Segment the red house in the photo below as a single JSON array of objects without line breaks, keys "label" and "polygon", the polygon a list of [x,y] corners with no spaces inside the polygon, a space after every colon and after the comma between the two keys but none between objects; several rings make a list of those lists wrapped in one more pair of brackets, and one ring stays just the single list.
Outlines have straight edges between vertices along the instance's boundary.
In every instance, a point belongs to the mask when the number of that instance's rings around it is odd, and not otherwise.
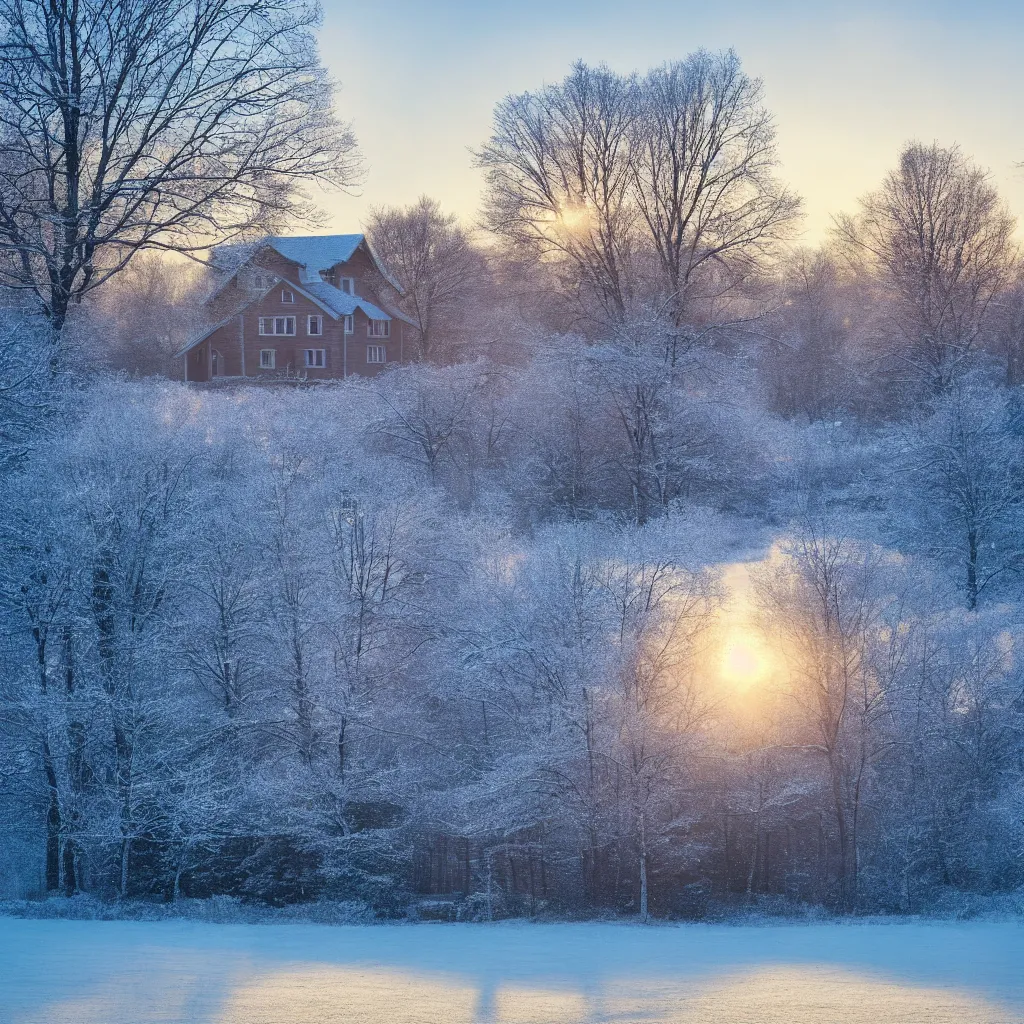
[{"label": "red house", "polygon": [[401,291],[377,260],[362,234],[345,235],[267,238],[255,245],[224,247],[215,252],[213,263],[222,267],[226,277],[205,305],[215,325],[177,353],[184,359],[186,381],[205,382],[220,378],[293,379],[330,379],[377,374],[389,364],[405,362],[414,350],[416,323],[385,304],[380,295],[384,283]]}]

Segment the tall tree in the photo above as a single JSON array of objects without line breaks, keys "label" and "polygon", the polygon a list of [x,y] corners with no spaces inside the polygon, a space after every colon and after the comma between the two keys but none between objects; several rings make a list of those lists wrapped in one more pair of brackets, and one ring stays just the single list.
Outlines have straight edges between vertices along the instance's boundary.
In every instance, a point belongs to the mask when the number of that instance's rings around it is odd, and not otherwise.
[{"label": "tall tree", "polygon": [[857,216],[840,216],[836,221],[837,236],[853,262],[878,278],[889,292],[894,325],[903,342],[901,356],[911,382],[941,393],[963,369],[983,330],[993,298],[1008,282],[1018,253],[1013,238],[1015,222],[986,173],[966,158],[956,145],[948,148],[914,142],[902,149],[898,168],[887,175],[880,188],[862,198]]},{"label": "tall tree", "polygon": [[1002,362],[1005,372],[1004,383],[1011,388],[1024,382],[1024,282],[1019,267],[1009,286],[992,303],[993,312],[991,329],[987,332],[986,349]]},{"label": "tall tree", "polygon": [[906,535],[903,545],[925,551],[956,570],[968,609],[975,609],[984,592],[1018,577],[1024,544],[1022,521],[1024,466],[1024,422],[1015,404],[987,387],[972,387],[966,382],[958,382],[934,401],[921,421],[904,430],[897,444],[897,459],[907,474],[894,482],[893,500],[912,515],[896,520]]},{"label": "tall tree", "polygon": [[660,269],[659,303],[666,306],[675,327],[685,322],[702,290],[711,289],[711,295],[729,288],[753,271],[783,236],[799,209],[799,200],[775,176],[777,158],[774,123],[763,103],[762,82],[745,74],[734,51],[714,55],[701,49],[680,61],[670,62],[649,72],[638,86],[640,109],[632,126],[630,149],[631,192]]},{"label": "tall tree", "polygon": [[492,135],[477,156],[487,175],[487,215],[491,230],[565,264],[569,282],[593,318],[614,323],[638,308],[654,309],[676,327],[693,319],[698,282],[711,300],[733,289],[778,240],[799,210],[799,200],[778,182],[774,124],[762,101],[761,83],[745,75],[733,51],[717,54],[699,51],[680,61],[670,62],[639,78],[577,63],[563,83],[506,99],[496,107]]},{"label": "tall tree", "polygon": [[495,109],[492,135],[477,156],[487,175],[486,216],[491,229],[514,242],[566,264],[575,288],[596,304],[604,318],[620,319],[629,304],[627,267],[636,213],[629,200],[629,131],[637,115],[634,77],[621,78],[605,66],[592,68],[578,61],[562,83],[531,93],[506,97]]},{"label": "tall tree", "polygon": [[313,34],[320,12],[313,4],[260,0],[55,0],[0,0],[0,283],[31,295],[57,332],[62,329],[71,304],[112,276],[143,248],[192,252],[284,218],[301,207],[303,182],[350,185],[357,171],[354,136],[331,113],[331,84],[319,62]]},{"label": "tall tree", "polygon": [[834,420],[845,410],[864,409],[866,384],[873,383],[864,366],[857,341],[866,321],[864,290],[843,272],[830,252],[819,250],[797,252],[787,266],[784,281],[784,301],[771,320],[771,341],[760,353],[760,367],[773,409],[785,417],[806,417],[807,421]]},{"label": "tall tree", "polygon": [[865,801],[874,767],[885,746],[883,733],[889,684],[903,661],[906,632],[901,602],[887,586],[887,569],[881,552],[832,534],[825,523],[806,521],[783,557],[761,570],[755,581],[767,629],[784,644],[787,659],[785,689],[795,711],[788,724],[795,734],[790,746],[814,757],[823,770],[822,797],[833,813],[837,859],[837,897],[841,906],[850,906],[857,900]]},{"label": "tall tree", "polygon": [[425,361],[451,361],[458,355],[480,286],[487,281],[487,269],[483,254],[474,248],[455,216],[444,214],[436,201],[424,196],[407,208],[380,208],[373,211],[367,228],[371,244],[398,286],[395,304],[417,321],[419,328],[419,357]]}]

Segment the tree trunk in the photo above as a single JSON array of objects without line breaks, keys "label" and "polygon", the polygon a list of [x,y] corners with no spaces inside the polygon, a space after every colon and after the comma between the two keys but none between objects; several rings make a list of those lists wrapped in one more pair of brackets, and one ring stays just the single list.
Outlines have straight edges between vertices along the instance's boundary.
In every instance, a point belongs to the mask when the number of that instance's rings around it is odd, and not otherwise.
[{"label": "tree trunk", "polygon": [[640,890],[639,908],[640,918],[645,923],[648,919],[648,860],[646,842],[646,831],[644,815],[640,817],[640,845],[639,868]]},{"label": "tree trunk", "polygon": [[493,920],[493,865],[492,852],[489,848],[486,855],[486,912],[488,921]]},{"label": "tree trunk", "polygon": [[759,818],[755,815],[754,822],[754,835],[746,885],[746,896],[748,900],[752,899],[757,863],[760,850],[760,837],[761,835]]},{"label": "tree trunk", "polygon": [[128,894],[129,866],[131,843],[130,837],[125,836],[122,841],[121,856],[120,885],[120,895],[122,899],[126,898]]},{"label": "tree trunk", "polygon": [[62,859],[63,887],[66,896],[73,896],[79,888],[76,866],[75,844],[73,839],[68,838],[63,842]]},{"label": "tree trunk", "polygon": [[969,610],[976,610],[978,595],[977,565],[978,557],[977,535],[975,530],[971,528],[968,532],[968,555],[966,589],[967,593],[967,606]]},{"label": "tree trunk", "polygon": [[838,875],[841,905],[845,908],[848,901],[848,843],[846,811],[842,795],[842,790],[838,767],[831,762],[833,793],[836,815],[839,851],[839,870]]},{"label": "tree trunk", "polygon": [[61,858],[60,853],[61,815],[56,776],[48,740],[43,738],[43,764],[48,792],[48,805],[46,819],[46,848],[45,883],[47,891],[56,891],[60,885]]}]

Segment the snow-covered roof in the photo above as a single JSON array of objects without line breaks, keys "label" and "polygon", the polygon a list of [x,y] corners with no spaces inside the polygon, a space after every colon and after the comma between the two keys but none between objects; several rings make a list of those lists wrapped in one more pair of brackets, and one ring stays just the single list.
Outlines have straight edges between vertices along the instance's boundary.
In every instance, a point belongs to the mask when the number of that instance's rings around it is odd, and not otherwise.
[{"label": "snow-covered roof", "polygon": [[[211,254],[211,266],[234,274],[262,248],[270,247],[280,255],[304,268],[301,277],[304,283],[316,282],[323,272],[338,264],[350,260],[360,245],[364,246],[379,273],[398,294],[404,294],[404,289],[377,257],[365,235],[355,234],[312,236],[270,236],[255,242],[226,244],[216,247]],[[228,282],[228,277],[215,291],[211,298],[218,294]]]},{"label": "snow-covered roof", "polygon": [[299,290],[326,308],[336,316],[350,315],[360,308],[369,318],[379,320],[390,320],[391,316],[373,303],[356,295],[349,294],[326,282],[318,281],[303,284]]},{"label": "snow-covered roof", "polygon": [[300,289],[315,301],[320,303],[339,316],[350,315],[360,308],[369,318],[380,320],[399,319],[418,329],[418,326],[414,320],[398,311],[377,305],[360,296],[347,293],[328,283],[321,281],[302,283]]},{"label": "snow-covered roof", "polygon": [[307,236],[270,236],[265,239],[263,244],[269,245],[285,258],[304,266],[309,270],[318,273],[325,271],[339,263],[348,262],[364,239],[364,234],[346,234],[341,235]]}]

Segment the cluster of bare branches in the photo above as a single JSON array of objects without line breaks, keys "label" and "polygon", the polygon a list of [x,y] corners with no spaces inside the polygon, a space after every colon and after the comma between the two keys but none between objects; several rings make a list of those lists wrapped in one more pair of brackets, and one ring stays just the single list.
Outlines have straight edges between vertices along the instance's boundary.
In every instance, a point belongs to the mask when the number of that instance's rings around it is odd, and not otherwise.
[{"label": "cluster of bare branches", "polygon": [[377,208],[372,212],[367,230],[371,246],[390,271],[393,302],[417,322],[419,358],[428,361],[449,362],[473,354],[467,346],[484,325],[478,313],[486,301],[491,277],[485,255],[460,225],[456,216],[444,213],[436,201],[424,196],[408,208]]},{"label": "cluster of bare branches", "polygon": [[801,203],[775,176],[777,160],[774,124],[762,101],[761,82],[744,74],[736,54],[700,51],[642,75],[621,75],[578,62],[563,83],[504,99],[496,108],[492,136],[477,154],[487,176],[486,214],[489,226],[503,237],[561,262],[592,316],[614,323],[638,309],[656,310],[676,327],[700,317],[715,298],[736,288],[787,233]]},{"label": "cluster of bare branches", "polygon": [[941,393],[960,372],[987,324],[993,299],[1010,284],[1020,255],[1014,236],[1016,224],[986,172],[965,157],[958,148],[910,143],[901,152],[898,167],[887,175],[880,188],[862,198],[857,216],[840,216],[836,222],[837,240],[855,266],[870,273],[880,284],[891,308],[891,321],[904,343],[901,358],[909,379]]},{"label": "cluster of bare branches", "polygon": [[113,5],[102,0],[2,0],[0,16],[0,284],[29,295],[59,332],[72,303],[113,276],[143,248],[195,253],[215,242],[276,226],[302,207],[304,185],[310,182],[343,186],[353,184],[358,171],[354,136],[332,113],[332,85],[319,61],[313,33],[319,16],[315,5],[274,0],[121,0]]}]

